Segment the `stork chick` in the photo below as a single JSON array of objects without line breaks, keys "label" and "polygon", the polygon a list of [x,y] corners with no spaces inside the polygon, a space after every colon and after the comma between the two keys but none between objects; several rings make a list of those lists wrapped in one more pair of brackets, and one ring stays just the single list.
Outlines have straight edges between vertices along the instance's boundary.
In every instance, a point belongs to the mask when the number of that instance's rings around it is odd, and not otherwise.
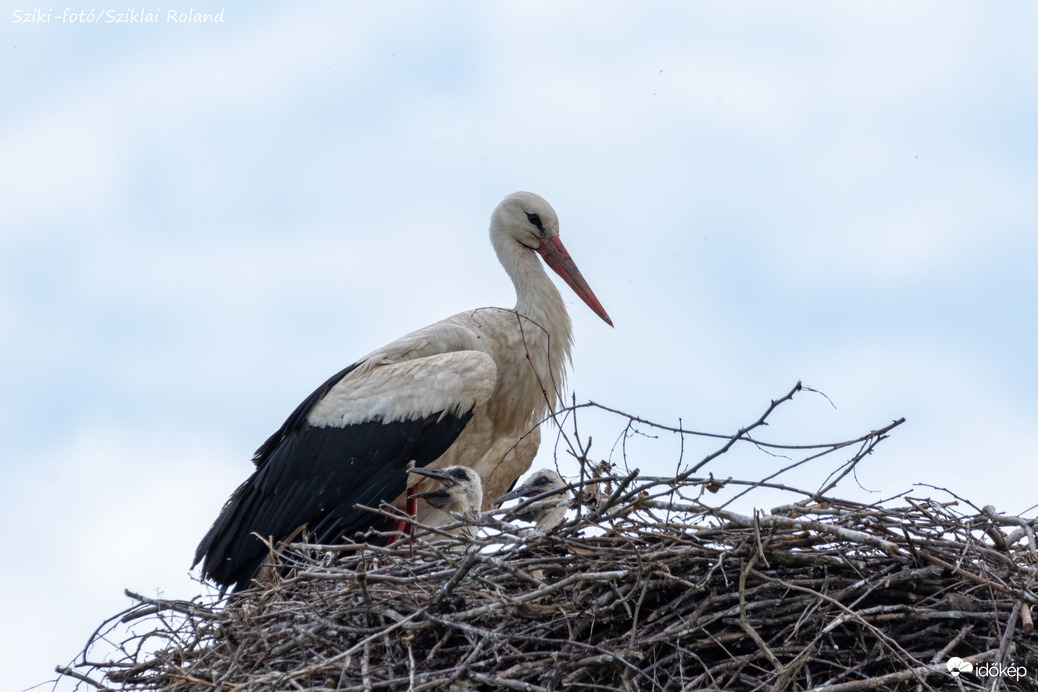
[{"label": "stork chick", "polygon": [[[472,516],[481,510],[483,499],[482,483],[479,474],[473,469],[463,466],[451,466],[443,469],[433,468],[411,468],[410,473],[425,476],[440,481],[442,487],[427,491],[415,493],[410,497],[423,499],[433,508],[456,515]],[[477,532],[476,526],[469,526],[463,531],[473,538]]]},{"label": "stork chick", "polygon": [[540,469],[534,473],[521,485],[495,500],[494,504],[499,505],[510,500],[521,498],[530,498],[550,493],[554,493],[540,501],[533,503],[517,516],[518,519],[535,523],[537,532],[545,533],[558,526],[564,521],[566,512],[571,500],[571,493],[566,489],[567,483],[558,473],[550,469]]},{"label": "stork chick", "polygon": [[464,466],[453,466],[442,469],[432,468],[414,468],[409,472],[438,480],[442,483],[442,488],[416,493],[412,497],[425,499],[433,508],[458,514],[473,514],[481,510],[483,495],[481,478],[473,469]]}]

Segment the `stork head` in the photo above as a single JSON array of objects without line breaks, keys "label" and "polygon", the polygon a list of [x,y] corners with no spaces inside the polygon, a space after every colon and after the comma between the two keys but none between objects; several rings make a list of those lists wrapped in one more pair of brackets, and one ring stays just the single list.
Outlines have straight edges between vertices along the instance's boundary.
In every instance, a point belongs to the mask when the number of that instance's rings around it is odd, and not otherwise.
[{"label": "stork head", "polygon": [[557,237],[559,233],[559,222],[555,211],[547,201],[538,195],[530,192],[515,192],[504,198],[495,209],[492,216],[492,227],[496,226],[514,240],[532,249],[538,249],[543,239]]},{"label": "stork head", "polygon": [[483,494],[481,478],[473,469],[463,466],[452,466],[443,469],[425,468],[412,468],[409,472],[439,480],[443,487],[434,490],[417,493],[413,496],[425,499],[431,506],[439,510],[462,513],[475,513],[481,509]]},{"label": "stork head", "polygon": [[559,238],[559,221],[556,213],[549,203],[538,195],[530,192],[515,192],[504,198],[495,209],[491,218],[491,239],[495,246],[509,239],[539,253],[549,267],[563,278],[570,287],[592,310],[612,327],[612,321],[582,275]]},{"label": "stork head", "polygon": [[558,473],[550,469],[540,469],[527,478],[524,483],[494,501],[495,506],[511,500],[521,498],[531,498],[555,491],[558,495],[550,495],[543,500],[532,505],[516,518],[536,523],[539,529],[548,530],[555,527],[563,521],[570,498],[569,492],[564,490],[568,484]]}]

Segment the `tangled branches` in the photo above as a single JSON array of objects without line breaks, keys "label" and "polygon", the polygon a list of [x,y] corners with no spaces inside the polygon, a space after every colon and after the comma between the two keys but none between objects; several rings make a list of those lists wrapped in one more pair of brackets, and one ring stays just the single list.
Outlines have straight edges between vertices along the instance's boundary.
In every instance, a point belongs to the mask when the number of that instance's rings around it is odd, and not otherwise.
[{"label": "tangled branches", "polygon": [[[950,496],[943,501],[906,495],[869,505],[827,495],[835,480],[812,492],[756,481],[694,477],[695,465],[667,478],[586,466],[572,490],[570,519],[547,534],[510,524],[517,512],[479,515],[477,536],[421,526],[410,544],[295,545],[283,557],[282,577],[226,602],[156,600],[130,593],[136,604],[101,628],[76,668],[62,671],[97,689],[154,690],[607,690],[766,689],[771,690],[1038,689],[1038,653],[1030,615],[1037,602],[1038,553],[1033,520],[1004,516]],[[716,491],[770,488],[796,492],[796,499],[764,513],[740,514]],[[808,456],[849,448],[854,454],[832,478],[844,477],[892,426],[847,443],[805,449]],[[753,425],[723,443],[748,439]],[[116,649],[96,659],[106,640]],[[947,664],[962,659],[954,677]]]}]

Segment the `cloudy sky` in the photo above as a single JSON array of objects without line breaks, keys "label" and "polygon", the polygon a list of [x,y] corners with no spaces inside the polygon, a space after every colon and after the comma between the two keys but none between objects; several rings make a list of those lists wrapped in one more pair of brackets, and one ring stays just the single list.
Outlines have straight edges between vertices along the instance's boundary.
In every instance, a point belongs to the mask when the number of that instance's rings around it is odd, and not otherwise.
[{"label": "cloudy sky", "polygon": [[[249,455],[313,387],[355,358],[399,335],[465,308],[512,304],[514,295],[486,240],[488,215],[503,195],[522,188],[543,194],[558,210],[566,244],[617,326],[610,330],[565,289],[575,323],[574,394],[670,425],[732,434],[800,380],[829,397],[803,393],[779,410],[762,438],[797,443],[838,441],[907,418],[862,466],[846,493],[879,500],[925,481],[1011,513],[1034,505],[1038,462],[1037,275],[1038,102],[1035,4],[945,2],[641,3],[503,2],[250,4],[206,25],[168,23],[166,5],[151,24],[62,23],[64,8],[9,4],[0,23],[4,106],[0,111],[0,428],[3,436],[0,535],[7,556],[0,580],[6,626],[0,630],[0,666],[15,690],[51,679],[54,664],[70,661],[99,622],[128,605],[123,589],[183,598],[200,592],[187,570],[195,546],[231,490],[250,472]],[[632,441],[627,461],[645,472],[667,474],[680,454],[676,438]],[[707,468],[720,476],[759,477],[785,460],[745,453]],[[623,420],[587,415],[595,458],[609,456]],[[685,454],[702,456],[717,444],[690,440]]]}]

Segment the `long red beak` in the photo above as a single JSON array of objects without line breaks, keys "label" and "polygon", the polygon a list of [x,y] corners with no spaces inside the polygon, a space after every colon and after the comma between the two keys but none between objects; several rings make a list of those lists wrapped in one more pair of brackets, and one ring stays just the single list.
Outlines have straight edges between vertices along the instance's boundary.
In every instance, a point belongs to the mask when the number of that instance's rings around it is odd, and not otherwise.
[{"label": "long red beak", "polygon": [[537,250],[552,269],[563,278],[571,288],[591,309],[609,325],[614,326],[605,310],[581,274],[575,263],[563,245],[558,236],[541,240]]}]

